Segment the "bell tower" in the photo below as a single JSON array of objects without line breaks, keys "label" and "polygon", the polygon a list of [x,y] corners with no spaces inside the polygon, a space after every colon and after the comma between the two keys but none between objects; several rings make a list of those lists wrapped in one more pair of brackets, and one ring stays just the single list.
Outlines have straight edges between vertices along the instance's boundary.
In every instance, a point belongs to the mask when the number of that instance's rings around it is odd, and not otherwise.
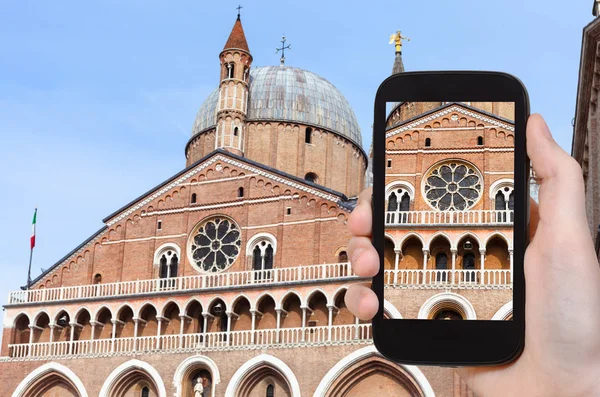
[{"label": "bell tower", "polygon": [[220,74],[219,97],[217,107],[217,121],[215,145],[215,149],[222,148],[238,155],[244,155],[244,143],[246,131],[245,120],[246,122],[249,88],[250,70],[252,59],[244,33],[238,7],[238,15],[229,37],[219,57],[220,61]]}]

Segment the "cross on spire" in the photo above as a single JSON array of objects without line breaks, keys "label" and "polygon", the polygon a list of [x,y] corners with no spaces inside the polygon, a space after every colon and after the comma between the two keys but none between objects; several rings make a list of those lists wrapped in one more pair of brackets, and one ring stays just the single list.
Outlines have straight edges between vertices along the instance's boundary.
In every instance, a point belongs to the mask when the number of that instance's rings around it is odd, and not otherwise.
[{"label": "cross on spire", "polygon": [[240,19],[240,11],[243,7],[240,5],[239,4],[237,8],[236,6],[237,12],[238,10],[237,15],[237,19]]},{"label": "cross on spire", "polygon": [[285,49],[291,49],[290,45],[285,46],[286,38],[284,34],[281,41],[282,45],[282,47],[280,48],[276,48],[276,53],[282,52],[280,60],[281,61],[281,65],[284,65],[285,61]]}]

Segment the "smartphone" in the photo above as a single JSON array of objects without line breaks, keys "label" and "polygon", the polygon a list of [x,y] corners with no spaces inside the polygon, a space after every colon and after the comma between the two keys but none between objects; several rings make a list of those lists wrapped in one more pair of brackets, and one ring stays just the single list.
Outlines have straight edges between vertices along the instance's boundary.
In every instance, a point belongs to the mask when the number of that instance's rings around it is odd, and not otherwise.
[{"label": "smartphone", "polygon": [[529,162],[526,152],[526,124],[529,113],[529,101],[525,86],[516,78],[503,72],[411,72],[394,75],[382,82],[376,94],[372,159],[373,173],[373,229],[372,240],[380,259],[379,273],[372,280],[372,287],[379,299],[379,310],[373,321],[374,343],[379,352],[391,360],[406,364],[456,366],[504,364],[518,357],[524,348],[525,315],[524,254],[528,243],[529,207]]}]

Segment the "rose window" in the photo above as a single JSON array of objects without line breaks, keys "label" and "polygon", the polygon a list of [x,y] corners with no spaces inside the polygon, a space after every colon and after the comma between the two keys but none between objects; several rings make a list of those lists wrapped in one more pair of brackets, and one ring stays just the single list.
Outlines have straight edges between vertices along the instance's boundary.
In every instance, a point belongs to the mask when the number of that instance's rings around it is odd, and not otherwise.
[{"label": "rose window", "polygon": [[442,211],[456,211],[465,210],[473,206],[480,199],[482,188],[482,179],[478,171],[471,166],[467,164],[459,162],[449,162],[436,167],[427,175],[424,185],[425,196],[431,206]]},{"label": "rose window", "polygon": [[237,225],[227,218],[213,218],[203,223],[193,235],[190,244],[191,256],[194,264],[201,270],[207,272],[216,272],[221,271],[231,266],[239,254],[241,242],[240,237],[240,231]]}]

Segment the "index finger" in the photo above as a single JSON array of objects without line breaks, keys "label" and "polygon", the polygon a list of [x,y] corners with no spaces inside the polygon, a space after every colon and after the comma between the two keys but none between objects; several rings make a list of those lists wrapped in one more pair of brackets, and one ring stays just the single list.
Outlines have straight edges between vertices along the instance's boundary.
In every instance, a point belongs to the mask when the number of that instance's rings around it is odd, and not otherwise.
[{"label": "index finger", "polygon": [[372,210],[371,206],[372,186],[371,188],[365,189],[359,196],[357,204],[350,216],[348,220],[348,227],[351,233],[355,236],[361,236],[370,237],[372,230]]}]

